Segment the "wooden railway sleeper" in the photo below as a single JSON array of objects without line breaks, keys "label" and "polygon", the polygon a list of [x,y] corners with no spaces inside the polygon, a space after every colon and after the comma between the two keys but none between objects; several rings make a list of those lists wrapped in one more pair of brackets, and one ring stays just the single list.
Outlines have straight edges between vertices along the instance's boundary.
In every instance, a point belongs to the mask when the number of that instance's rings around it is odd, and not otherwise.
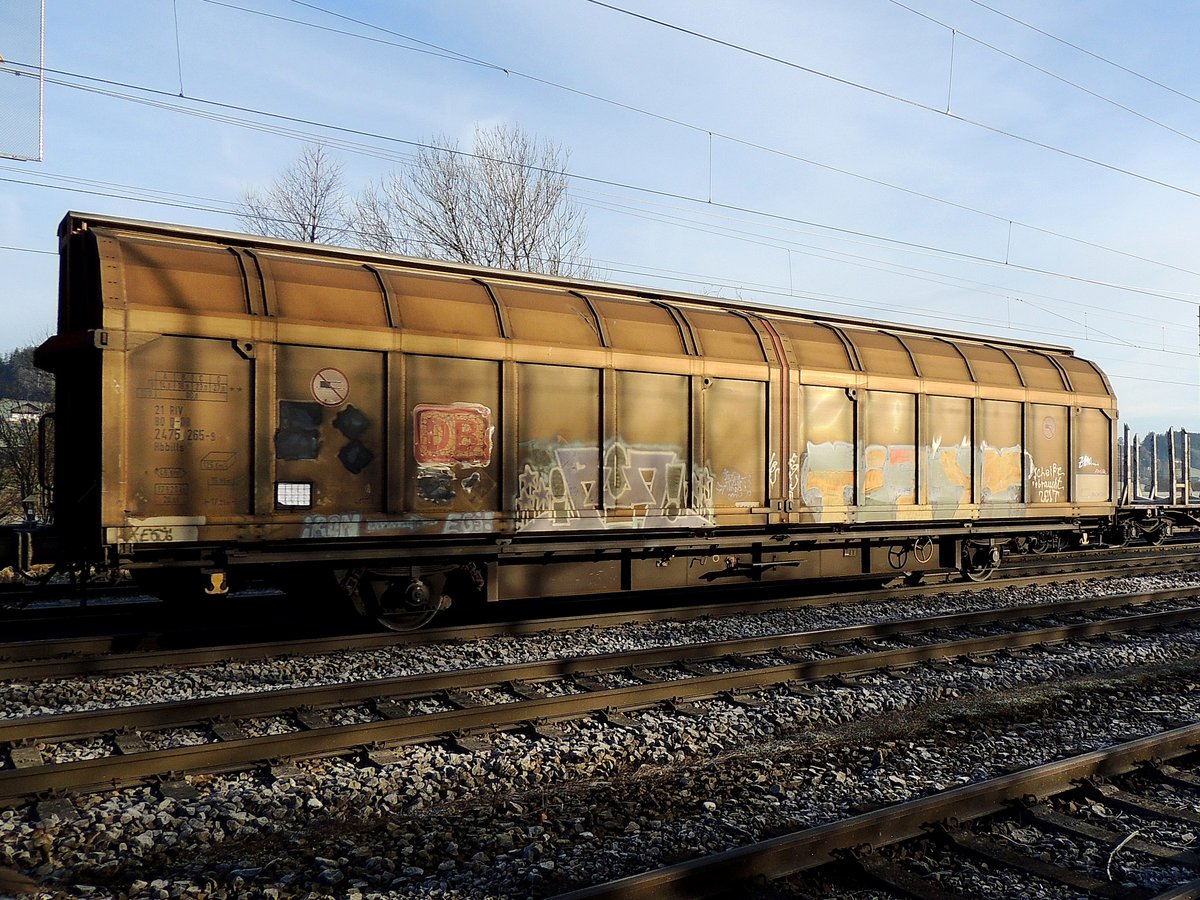
[{"label": "wooden railway sleeper", "polygon": [[600,680],[595,675],[575,674],[569,679],[572,684],[584,691],[590,693],[604,692],[610,687]]},{"label": "wooden railway sleeper", "polygon": [[832,688],[855,689],[870,689],[874,686],[867,683],[853,676],[838,674],[828,676],[824,681],[824,684]]},{"label": "wooden railway sleeper", "polygon": [[673,715],[689,717],[703,717],[707,715],[707,711],[699,704],[689,701],[674,698],[665,702],[666,707]]},{"label": "wooden railway sleeper", "polygon": [[154,788],[161,800],[172,800],[183,803],[193,802],[200,799],[201,795],[199,791],[185,780],[177,773],[167,773],[155,783]]},{"label": "wooden railway sleeper", "polygon": [[1037,825],[1060,833],[1082,837],[1110,847],[1115,847],[1120,844],[1131,850],[1168,862],[1200,870],[1200,855],[1186,849],[1169,847],[1138,837],[1132,837],[1101,826],[1092,824],[1056,811],[1047,803],[1039,803],[1026,808],[1023,813]]},{"label": "wooden railway sleeper", "polygon": [[1154,777],[1168,784],[1200,791],[1200,777],[1188,772],[1184,772],[1172,766],[1158,762],[1145,768],[1151,769]]},{"label": "wooden railway sleeper", "polygon": [[1151,818],[1161,818],[1200,826],[1200,812],[1174,807],[1122,790],[1111,785],[1090,780],[1085,786],[1085,791],[1101,802],[1115,806],[1129,812]]},{"label": "wooden railway sleeper", "polygon": [[450,741],[456,750],[468,753],[489,751],[493,743],[488,739],[496,733],[491,729],[484,729],[460,732],[451,735]]},{"label": "wooden railway sleeper", "polygon": [[730,663],[746,669],[753,669],[762,668],[770,665],[769,661],[765,659],[763,654],[752,656],[739,653],[732,653],[723,658]]},{"label": "wooden railway sleeper", "polygon": [[9,748],[9,759],[14,769],[31,768],[44,765],[44,757],[40,750],[35,745],[13,747]]},{"label": "wooden railway sleeper", "polygon": [[377,713],[385,719],[402,719],[408,717],[410,714],[409,710],[395,701],[384,698],[375,700],[373,705]]},{"label": "wooden railway sleeper", "polygon": [[998,652],[1000,657],[1016,660],[1029,660],[1035,658],[1033,654],[1021,648],[1006,648]]},{"label": "wooden railway sleeper", "polygon": [[761,698],[750,693],[738,691],[724,691],[719,696],[725,701],[737,706],[748,709],[758,709],[763,708],[769,705],[768,701]]},{"label": "wooden railway sleeper", "polygon": [[450,705],[459,709],[467,709],[480,708],[488,705],[472,695],[463,691],[455,689],[450,689],[442,692],[442,699]]},{"label": "wooden railway sleeper", "polygon": [[1040,642],[1035,646],[1040,652],[1052,655],[1071,655],[1074,651],[1064,643],[1058,642],[1054,643],[1046,642]]},{"label": "wooden railway sleeper", "polygon": [[961,900],[961,894],[944,891],[927,879],[906,869],[898,862],[884,858],[873,852],[855,850],[846,853],[847,864],[851,865],[869,880],[877,883],[886,889],[917,900]]},{"label": "wooden railway sleeper", "polygon": [[528,723],[526,730],[534,737],[545,740],[557,740],[562,738],[568,734],[567,729],[557,722],[543,719],[536,719]]},{"label": "wooden railway sleeper", "polygon": [[809,648],[795,647],[790,649],[786,648],[776,649],[773,654],[786,662],[793,664],[804,664],[812,661],[814,657],[810,653],[806,652]]},{"label": "wooden railway sleeper", "polygon": [[78,809],[68,797],[54,792],[35,803],[35,815],[40,822],[49,824],[56,820],[65,823],[77,821],[80,817]]},{"label": "wooden railway sleeper", "polygon": [[864,639],[857,642],[858,644],[865,652],[884,652],[894,648],[890,645],[874,639]]},{"label": "wooden railway sleeper", "polygon": [[637,719],[618,711],[610,709],[606,709],[600,713],[600,717],[603,722],[611,726],[617,727],[638,728],[641,724]]},{"label": "wooden railway sleeper", "polygon": [[535,682],[517,680],[515,681],[510,681],[505,684],[506,689],[520,699],[531,700],[543,699],[547,696],[546,692]]},{"label": "wooden railway sleeper", "polygon": [[809,699],[815,699],[819,696],[818,692],[807,685],[799,682],[792,682],[786,685],[786,689],[789,694],[793,696]]},{"label": "wooden railway sleeper", "polygon": [[279,760],[269,763],[266,769],[266,774],[273,782],[277,782],[290,780],[295,781],[303,780],[304,774],[292,760]]},{"label": "wooden railway sleeper", "polygon": [[400,762],[402,758],[400,750],[384,747],[372,746],[365,749],[362,754],[363,761],[368,765],[381,769]]},{"label": "wooden railway sleeper", "polygon": [[962,658],[966,664],[972,666],[979,668],[995,668],[999,665],[994,658],[994,654],[969,654]]},{"label": "wooden railway sleeper", "polygon": [[849,645],[851,643],[831,643],[819,642],[811,646],[811,650],[817,653],[823,653],[833,657],[849,657],[862,654]]},{"label": "wooden railway sleeper", "polygon": [[1068,866],[1046,862],[1014,847],[1005,846],[988,836],[974,833],[964,827],[953,827],[945,830],[944,835],[953,845],[974,855],[981,859],[1025,872],[1063,885],[1106,897],[1127,899],[1131,896],[1123,885],[1107,882]]}]

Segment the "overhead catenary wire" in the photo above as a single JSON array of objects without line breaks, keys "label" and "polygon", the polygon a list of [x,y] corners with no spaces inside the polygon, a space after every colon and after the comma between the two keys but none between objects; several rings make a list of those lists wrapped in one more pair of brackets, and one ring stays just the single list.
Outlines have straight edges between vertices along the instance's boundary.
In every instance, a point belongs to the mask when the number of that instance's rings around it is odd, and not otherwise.
[{"label": "overhead catenary wire", "polygon": [[11,245],[0,245],[0,251],[15,252],[20,252],[34,254],[43,254],[57,257],[59,252],[49,250]]},{"label": "overhead catenary wire", "polygon": [[[773,239],[738,238],[783,251],[808,252],[818,257],[884,271],[959,289],[981,293],[1020,303],[1083,329],[1083,333],[1041,328],[1044,334],[1060,337],[1081,338],[1090,343],[1179,356],[1191,359],[1196,355],[1189,349],[1138,343],[1092,326],[1090,331],[1103,337],[1089,336],[1087,322],[1068,317],[1028,300],[1032,297],[1093,310],[1093,305],[1021,291],[1017,292],[998,286],[893,263],[869,266],[869,258],[792,242],[786,245]],[[775,285],[741,279],[734,281],[657,268],[638,267],[630,268],[627,264],[601,261],[610,271],[641,275],[649,274],[703,289],[748,289],[762,295],[810,301],[877,314],[882,301],[810,291],[797,291],[790,283],[786,291]],[[1014,327],[1011,322],[901,305],[888,301],[888,310],[904,312],[909,317],[1016,331],[1027,331],[1030,326]],[[663,214],[648,214],[636,209],[605,201],[598,207],[654,221],[673,219]],[[676,219],[670,223],[704,232],[711,230],[701,224]],[[1145,317],[1129,316],[1130,321],[1143,322]]]},{"label": "overhead catenary wire", "polygon": [[[349,152],[360,152],[365,155],[370,155],[387,160],[404,160],[405,156],[412,157],[412,151],[405,152],[394,149],[379,148],[370,143],[370,138],[362,140],[353,140],[348,137],[339,137],[325,132],[322,138],[322,142],[334,145],[346,144]],[[1140,257],[1122,250],[1076,239],[1069,235],[1056,233],[1049,229],[1040,228],[1024,223],[1018,223],[1018,227],[1026,227],[1041,233],[1053,235],[1064,240],[1078,241],[1082,244],[1095,247],[1099,250],[1121,254],[1125,257],[1136,259],[1155,265],[1160,265],[1176,271],[1189,272],[1189,270],[1157,260]],[[162,104],[162,109],[172,109],[176,112],[196,115],[200,118],[209,118],[213,121],[218,121],[237,126],[245,126],[247,120],[235,121],[239,116],[216,112],[212,110],[184,109],[185,103],[180,102],[171,107]],[[252,127],[258,127],[265,131],[270,131],[275,128],[274,133],[294,139],[305,139],[311,136],[311,132],[307,132],[301,127],[290,127],[282,125],[276,121],[269,122],[260,122]],[[865,245],[870,245],[873,240],[886,244],[889,240],[886,235],[882,235],[858,232],[849,232],[840,234],[829,234],[830,239],[860,242]],[[988,217],[1006,224],[1013,221],[1008,218],[986,210],[972,208],[964,204],[956,204],[929,194],[925,196],[935,202],[958,206],[958,208],[975,212],[979,215]],[[805,227],[820,229],[827,233],[827,226],[820,221],[814,222],[799,222],[785,216],[784,221],[776,221],[769,224],[773,227],[784,228],[793,228],[800,224]],[[741,212],[746,216],[760,216],[761,211],[753,208],[749,205],[743,206],[733,205],[718,209],[718,211]],[[920,252],[934,256],[941,257],[947,251],[947,247],[940,247],[929,245],[927,251],[917,251],[907,246],[895,248],[903,252]],[[191,205],[194,209],[214,212],[218,215],[230,215],[230,210],[219,210],[215,208],[216,204],[210,206],[204,202],[205,199],[212,200],[212,198],[200,198],[198,203]],[[624,185],[617,182],[607,182],[599,180],[594,183],[603,186],[611,185],[614,191],[637,191],[641,189],[636,186]],[[680,195],[672,197],[668,194],[659,194],[664,199],[678,199],[678,203],[694,204],[698,203],[698,198]],[[896,190],[905,191],[916,196],[922,196],[921,192],[911,191],[906,188],[881,180],[875,180],[876,183]],[[134,100],[131,96],[120,91],[111,91],[105,93],[115,101]],[[156,198],[148,195],[144,197],[132,197],[140,202],[158,203],[167,198],[162,194]],[[1117,289],[1122,289],[1134,286],[1129,286],[1096,280],[1087,283],[1101,284]],[[1150,295],[1167,300],[1178,300],[1177,296],[1170,296],[1171,292],[1154,292]],[[865,181],[871,180],[865,176],[845,170],[841,171],[852,178],[861,178]],[[149,191],[149,188],[139,188],[132,186],[126,186],[120,189],[132,192]],[[157,107],[160,101],[149,98],[138,98],[138,102],[147,102]],[[315,130],[323,130],[332,126],[325,125],[318,121],[311,126]],[[836,302],[834,296],[829,294],[821,296],[821,302]],[[893,268],[905,268],[897,263],[887,262],[879,262],[879,266],[893,266]],[[65,79],[61,86],[67,86],[67,88],[84,89],[83,85],[73,84],[67,84]],[[1053,302],[1067,304],[1073,302],[1059,298],[1048,298]],[[186,198],[183,202],[176,202],[176,208],[188,208]],[[708,283],[721,284],[719,278],[708,277]],[[739,138],[725,138],[716,133],[716,138],[735,140],[739,143],[745,143]],[[1004,265],[1000,259],[990,260],[990,264]],[[1064,275],[1064,272],[1051,272],[1047,273],[1052,276]],[[179,96],[178,100],[190,102],[191,98]],[[115,192],[110,192],[102,196],[120,196]],[[629,271],[647,271],[647,269],[630,268]],[[964,262],[974,263],[974,259],[964,259]],[[53,251],[39,251],[45,254],[53,254]],[[1010,293],[998,294],[1006,296],[1012,300]],[[143,90],[134,85],[130,90]],[[1140,347],[1147,349],[1152,349],[1159,353],[1158,348]],[[791,253],[793,248],[785,248],[787,253]],[[1046,334],[1058,334],[1058,332],[1046,331]],[[421,150],[421,144],[415,143],[416,148]],[[979,287],[969,287],[966,289],[979,290]],[[770,152],[779,152],[773,149],[766,148]],[[840,259],[835,262],[846,262],[846,259]],[[251,110],[250,116],[259,110]],[[349,233],[347,229],[343,229],[344,235]],[[1020,270],[1010,266],[1005,267],[1009,269]],[[947,279],[959,277],[947,275]],[[877,301],[874,307],[865,307],[878,309]],[[180,87],[182,95],[182,80],[180,80]],[[1123,346],[1129,346],[1129,342],[1124,342]],[[816,166],[820,166],[820,163],[811,162]],[[32,252],[32,248],[24,248],[24,249]],[[832,167],[825,167],[831,170],[837,170]],[[444,148],[431,148],[439,150],[444,150]],[[834,254],[839,251],[827,251]],[[1068,323],[1068,317],[1062,317]],[[635,202],[642,202],[640,197]],[[870,257],[863,258],[870,262]],[[793,296],[795,292],[787,292]],[[687,123],[683,127],[690,127]],[[726,287],[733,287],[732,283]],[[983,293],[990,293],[983,289]],[[69,72],[67,77],[72,77]],[[63,190],[60,186],[57,190]],[[1014,299],[1019,302],[1020,298]],[[300,5],[313,6],[308,4]],[[168,96],[164,91],[164,96]],[[962,320],[972,320],[966,318]]]},{"label": "overhead catenary wire", "polygon": [[[744,281],[730,282],[721,279],[646,267],[633,267],[623,263],[599,260],[606,271],[641,276],[666,277],[671,280],[705,289],[733,289],[748,288],[764,295],[809,301],[833,307],[877,313],[880,302],[818,292],[783,291],[772,286],[749,284]],[[980,325],[1013,331],[1018,329],[999,321],[926,310],[908,309],[909,316],[937,323]],[[1088,343],[1117,345],[1130,349],[1141,349],[1190,357],[1191,353],[1141,345],[1133,345],[1123,340],[1105,340],[1088,337]],[[6,247],[2,249],[56,256],[57,252],[24,247]],[[1079,337],[1075,333],[1059,330],[1041,329],[1048,336]],[[175,202],[166,204],[208,211],[215,211],[198,205]],[[121,197],[120,193],[91,191],[84,193]],[[167,202],[143,197],[127,197],[145,202]],[[69,187],[50,185],[35,185],[63,190],[78,190]],[[1139,380],[1173,384],[1185,384],[1154,379],[1140,378]],[[339,229],[346,233],[352,233],[352,229]],[[1066,321],[1072,321],[1065,317],[1058,316]]]},{"label": "overhead catenary wire", "polygon": [[[863,235],[872,240],[877,240],[886,241],[891,240],[884,236],[874,235]],[[758,215],[760,211],[751,209],[746,207],[738,207],[742,210],[751,215]],[[1109,283],[1104,283],[1105,285],[1119,289],[1125,289],[1131,287],[1126,285],[1117,285]],[[810,223],[811,227],[820,228],[825,228],[828,227],[818,222]],[[1164,297],[1164,299],[1176,299],[1167,296],[1160,292],[1156,292],[1152,295]],[[945,248],[929,248],[935,253],[942,253]],[[1167,265],[1154,260],[1145,260],[1155,264]],[[696,198],[687,198],[683,198],[689,202],[696,202]],[[1050,232],[1044,229],[1036,229],[1047,233],[1054,234],[1054,232]],[[1072,238],[1065,235],[1059,235],[1069,240],[1075,240]],[[1099,284],[1102,282],[1093,281],[1089,283],[1095,283]],[[313,6],[310,4],[301,4],[304,5]],[[1062,274],[1060,273],[1048,273],[1051,274]],[[1113,250],[1113,252],[1123,252],[1119,251]],[[1101,246],[1092,244],[1092,246]],[[225,6],[229,4],[221,4]],[[1138,259],[1142,257],[1134,257]],[[982,213],[986,215],[988,213]]]},{"label": "overhead catenary wire", "polygon": [[1164,262],[1022,221],[1006,214],[997,213],[819,161],[776,147],[728,133],[708,125],[694,123],[531,74],[509,66],[486,60],[403,34],[392,29],[338,12],[304,0],[290,0],[293,4],[399,38],[420,46],[412,46],[247,7],[224,0],[201,0],[208,4],[305,27],[485,68],[501,73],[507,77],[518,77],[685,129],[705,137],[710,142],[714,138],[872,184],[987,218],[1132,259],[1187,274],[1200,275],[1199,271]]},{"label": "overhead catenary wire", "polygon": [[[807,299],[876,312],[879,304],[866,301],[855,301],[830,295],[798,294],[776,291],[765,291],[769,294],[788,296],[792,299]],[[1008,324],[972,317],[955,316],[944,313],[928,314],[914,309],[910,311],[910,315],[935,321],[977,324],[1014,330]],[[188,208],[224,214],[234,214],[231,210],[167,200],[156,197],[136,197],[132,198],[179,208]],[[1124,340],[1104,341],[1092,338],[1090,343],[1109,343],[1122,346],[1130,346],[1129,342]],[[121,197],[120,193],[112,191],[84,191],[93,195]],[[615,271],[625,271],[635,274],[645,274],[646,269],[626,268]],[[704,278],[701,283],[716,285],[721,284],[720,279]],[[1135,345],[1156,352],[1175,352],[1168,349]],[[343,228],[337,230],[344,235],[354,235],[353,229]],[[1078,337],[1075,333],[1058,331],[1049,333]],[[756,215],[758,211],[743,209],[747,214]],[[1176,299],[1160,294],[1163,299]],[[734,285],[726,283],[724,287],[733,287]],[[814,227],[824,227],[817,223]],[[71,189],[60,187],[63,191]]]},{"label": "overhead catenary wire", "polygon": [[[238,214],[231,205],[218,200],[173,192],[156,192],[131,186],[48,173],[38,173],[42,177],[59,181],[66,184],[44,184],[0,177],[0,181],[20,183],[91,195],[135,200],[173,207],[222,214]],[[725,289],[742,287],[770,295],[830,304],[853,309],[877,310],[879,301],[812,292],[780,291],[773,285],[731,280],[643,267],[631,267],[625,263],[604,262],[606,270],[636,275],[664,276],[682,283]],[[1012,300],[1022,300],[1003,288],[894,263],[873,264],[870,258],[792,242],[802,252],[810,252],[819,257],[916,278],[959,289],[964,289]],[[998,320],[896,306],[911,316],[937,321],[1012,329],[1011,325]],[[1189,355],[1180,351],[1140,344],[1099,331],[1112,340],[1088,339],[1093,343],[1106,343],[1162,353]],[[704,226],[658,213],[657,220],[673,220],[673,224],[710,231]],[[349,226],[331,229],[347,237],[363,237]],[[608,202],[606,207],[632,215],[641,213]],[[782,249],[777,238],[758,241],[761,245]],[[1076,325],[1081,323],[1040,307],[1035,307]],[[1044,297],[1048,301],[1084,306],[1062,298]],[[1054,331],[1055,336],[1078,337],[1074,332]],[[53,255],[53,251],[38,251],[28,248],[30,252],[39,252]],[[17,170],[17,167],[0,166],[0,169]]]},{"label": "overhead catenary wire", "polygon": [[[406,37],[406,39],[419,44],[424,44],[426,47],[435,48],[440,51],[437,55],[469,62],[503,71],[507,74],[515,74],[512,69],[503,68],[493,63],[489,63],[456,51],[451,51],[440,48],[436,45]],[[254,10],[234,4],[225,2],[221,2],[221,0],[203,0],[214,5],[223,6],[228,8],[276,19],[278,19],[310,27],[325,29],[327,27],[290,18],[267,13],[258,10]],[[311,3],[303,2],[303,0],[292,0],[292,2],[304,7],[353,22],[368,27],[381,30],[388,31],[387,29],[383,29],[379,26],[359,19],[334,12]],[[697,126],[682,122],[679,120],[657,115],[631,106],[624,107],[644,114],[655,115],[665,121],[671,121],[686,127],[693,128],[699,130],[703,126]],[[982,215],[1000,218],[999,216],[980,209],[952,203],[951,201],[944,201],[940,198],[925,194],[920,194],[930,199],[940,202],[949,202],[964,209],[969,209]],[[1019,223],[1026,227],[1069,240],[1078,240],[1070,236],[1054,232],[1024,223]],[[370,37],[352,32],[339,32],[350,36],[367,40],[378,40]],[[1084,241],[1085,244],[1118,253],[1123,252],[1113,248],[1104,248],[1100,245]],[[1158,265],[1169,265],[1155,260],[1150,260],[1143,257],[1135,257],[1135,258]],[[585,94],[595,99],[605,102],[615,102],[594,94]],[[906,190],[896,185],[880,181],[875,183],[883,184],[901,190]],[[835,170],[840,171],[853,177],[861,177],[855,173],[844,170]],[[599,3],[599,5],[614,9],[620,9],[609,4]],[[718,135],[724,138],[737,141],[738,139],[728,135]],[[555,83],[542,80],[543,83],[552,84],[557,87],[566,87]],[[759,148],[772,152],[777,152],[773,148],[761,147]],[[917,14],[929,19],[931,21],[938,21],[918,12]],[[821,165],[821,164],[806,160],[804,161],[814,165]],[[903,7],[913,12],[917,12],[909,7]],[[647,18],[638,14],[634,14],[641,18]],[[389,31],[388,33],[397,34],[399,33]],[[937,22],[946,27],[944,23]],[[678,26],[668,26],[672,28]],[[414,48],[404,48],[408,50]],[[534,76],[524,76],[528,78]],[[729,42],[720,42],[724,44]],[[583,94],[586,92],[577,92]],[[1184,272],[1189,270],[1180,270]],[[897,5],[903,6],[902,3]],[[624,105],[619,103],[616,105]],[[652,20],[657,22],[659,20]],[[620,11],[628,12],[623,10]]]},{"label": "overhead catenary wire", "polygon": [[899,0],[887,0],[892,4],[918,17],[949,31],[954,38],[961,37],[1019,64],[1027,67],[1063,84],[1110,105],[1146,122],[1194,143],[1200,144],[1200,138],[1172,126],[1116,100],[1082,85],[982,39],[912,7]]},{"label": "overhead catenary wire", "polygon": [[[706,289],[710,287],[722,289],[747,288],[767,296],[823,303],[842,308],[877,312],[880,301],[809,291],[781,290],[772,285],[737,281],[644,267],[634,267],[621,262],[600,261],[606,271],[642,276],[666,277],[676,282]],[[0,181],[22,183],[88,195],[139,200],[172,207],[208,212],[231,214],[231,210],[200,203],[188,203],[176,198],[189,196],[172,193],[156,197],[143,190],[139,195],[122,194],[120,185],[98,182],[88,182],[94,186],[86,190],[77,186],[41,184],[0,177]],[[947,322],[1014,330],[1011,325],[998,320],[906,307],[892,307],[903,310],[910,316],[937,322]],[[1106,343],[1136,349],[1151,350],[1155,352],[1191,356],[1185,352],[1134,343],[1105,333],[1111,341],[1094,337],[1087,339],[1092,343]],[[332,229],[348,236],[362,236],[352,228],[345,227]],[[1061,337],[1079,337],[1076,333],[1058,330],[1046,332]],[[55,255],[53,251],[37,250],[33,248],[9,248],[14,250]],[[1081,323],[1047,310],[1043,310],[1063,320],[1077,325]],[[1019,300],[1011,294],[997,290],[994,295]],[[69,177],[52,175],[56,179],[70,181]]]},{"label": "overhead catenary wire", "polygon": [[1007,13],[979,0],[968,0],[973,4],[989,11],[1001,17],[1050,39],[1098,61],[1124,72],[1134,77],[1194,103],[1200,104],[1200,98],[1180,90],[1102,55],[1038,27],[1011,14]]},{"label": "overhead catenary wire", "polygon": [[[773,221],[819,228],[850,237],[868,239],[909,251],[932,253],[949,258],[1126,291],[1196,305],[1200,304],[1200,293],[1156,290],[1083,277],[1053,270],[1017,264],[986,256],[826,223],[663,189],[574,172],[553,172],[579,182],[617,188],[650,196],[676,200],[756,216]],[[193,96],[183,99],[212,109],[196,111],[178,104],[174,95],[157,89],[54,69],[46,69],[54,74],[129,90],[139,91],[168,100],[133,96],[88,85],[78,85],[60,78],[47,78],[51,84],[105,94],[116,98],[151,104],[185,114],[207,118],[213,109],[224,111],[222,121],[242,127],[271,130],[276,126],[226,115],[232,112],[333,132],[483,161],[505,163],[473,152],[341,125]],[[528,171],[550,173],[544,167],[522,163]]]},{"label": "overhead catenary wire", "polygon": [[[679,227],[705,231],[711,228],[720,229],[723,236],[764,246],[827,258],[831,256],[853,260],[854,264],[889,272],[900,270],[905,273],[918,273],[911,277],[934,276],[938,283],[959,287],[966,284],[976,291],[980,285],[1000,291],[1011,291],[1011,288],[936,271],[803,243],[789,236],[773,237],[745,231],[746,227],[753,227],[751,221],[713,212],[708,213],[709,219],[739,223],[743,228],[728,227],[718,224],[709,226],[683,216],[683,208],[645,200],[640,208],[623,204],[603,192],[580,190],[574,193],[579,201],[628,215],[669,222]],[[872,247],[877,245],[865,240],[835,236],[826,236],[815,231],[763,223],[767,227],[783,232],[819,237],[850,245]],[[1085,303],[1023,290],[1022,293],[1050,301],[1092,310],[1095,303]],[[1144,317],[1135,313],[1124,316],[1131,321],[1144,321]],[[653,210],[656,206],[658,210],[674,210],[682,214],[678,216]],[[1122,318],[1122,313],[1108,309],[1107,314]],[[642,208],[651,209],[649,213],[642,212]],[[1175,297],[1162,298],[1174,301]]]},{"label": "overhead catenary wire", "polygon": [[1200,191],[1184,187],[1039,140],[898,94],[828,73],[791,60],[612,4],[603,0],[586,0],[588,3],[732,50],[834,82],[843,86],[953,120],[1051,152],[1153,185],[1200,199]]}]

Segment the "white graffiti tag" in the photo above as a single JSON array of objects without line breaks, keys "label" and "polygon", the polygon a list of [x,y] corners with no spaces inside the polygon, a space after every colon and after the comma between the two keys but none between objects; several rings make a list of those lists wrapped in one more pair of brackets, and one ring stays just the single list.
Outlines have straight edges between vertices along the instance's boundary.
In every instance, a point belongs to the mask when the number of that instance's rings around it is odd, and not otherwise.
[{"label": "white graffiti tag", "polygon": [[698,504],[688,509],[687,466],[673,449],[636,447],[617,440],[604,447],[603,454],[595,447],[554,445],[538,448],[518,477],[516,507],[522,521],[521,528],[536,530],[555,527],[584,528],[638,528],[660,525],[688,525],[711,524],[710,508]]},{"label": "white graffiti tag", "polygon": [[314,515],[306,516],[304,520],[304,528],[301,535],[302,539],[324,539],[358,537],[361,530],[362,516],[358,513],[337,515]]},{"label": "white graffiti tag", "polygon": [[1057,463],[1052,463],[1048,466],[1033,465],[1031,480],[1035,501],[1041,503],[1051,503],[1058,502],[1062,497],[1065,486],[1065,469]]}]

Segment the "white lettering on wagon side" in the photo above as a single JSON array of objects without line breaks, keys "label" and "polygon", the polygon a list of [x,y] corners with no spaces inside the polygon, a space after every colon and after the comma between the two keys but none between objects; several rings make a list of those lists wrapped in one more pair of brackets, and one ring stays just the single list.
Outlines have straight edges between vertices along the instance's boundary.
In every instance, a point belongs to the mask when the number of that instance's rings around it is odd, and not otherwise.
[{"label": "white lettering on wagon side", "polygon": [[142,518],[128,518],[128,528],[119,529],[123,540],[130,543],[173,543],[194,542],[199,540],[199,526],[205,524],[206,518],[202,516],[158,516]]},{"label": "white lettering on wagon side", "polygon": [[304,518],[304,526],[300,539],[323,539],[354,538],[360,535],[362,527],[362,515],[358,513],[329,515],[309,515]]}]

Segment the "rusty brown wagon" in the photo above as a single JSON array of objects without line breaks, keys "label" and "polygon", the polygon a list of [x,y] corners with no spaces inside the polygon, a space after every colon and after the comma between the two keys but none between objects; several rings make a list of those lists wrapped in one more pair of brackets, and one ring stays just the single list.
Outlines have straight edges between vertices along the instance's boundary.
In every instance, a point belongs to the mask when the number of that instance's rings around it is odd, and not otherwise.
[{"label": "rusty brown wagon", "polygon": [[1065,537],[1087,542],[1118,525],[1116,400],[1103,372],[1065,347],[930,330],[626,286],[548,277],[71,212],[62,222],[59,331],[38,350],[37,361],[57,374],[53,549],[55,559],[124,569],[160,588],[163,581],[220,594],[247,572],[287,585],[334,583],[363,610],[400,629],[426,621],[446,598],[494,600],[820,577],[909,575],[953,567],[984,578],[1008,548],[1031,549]]}]

